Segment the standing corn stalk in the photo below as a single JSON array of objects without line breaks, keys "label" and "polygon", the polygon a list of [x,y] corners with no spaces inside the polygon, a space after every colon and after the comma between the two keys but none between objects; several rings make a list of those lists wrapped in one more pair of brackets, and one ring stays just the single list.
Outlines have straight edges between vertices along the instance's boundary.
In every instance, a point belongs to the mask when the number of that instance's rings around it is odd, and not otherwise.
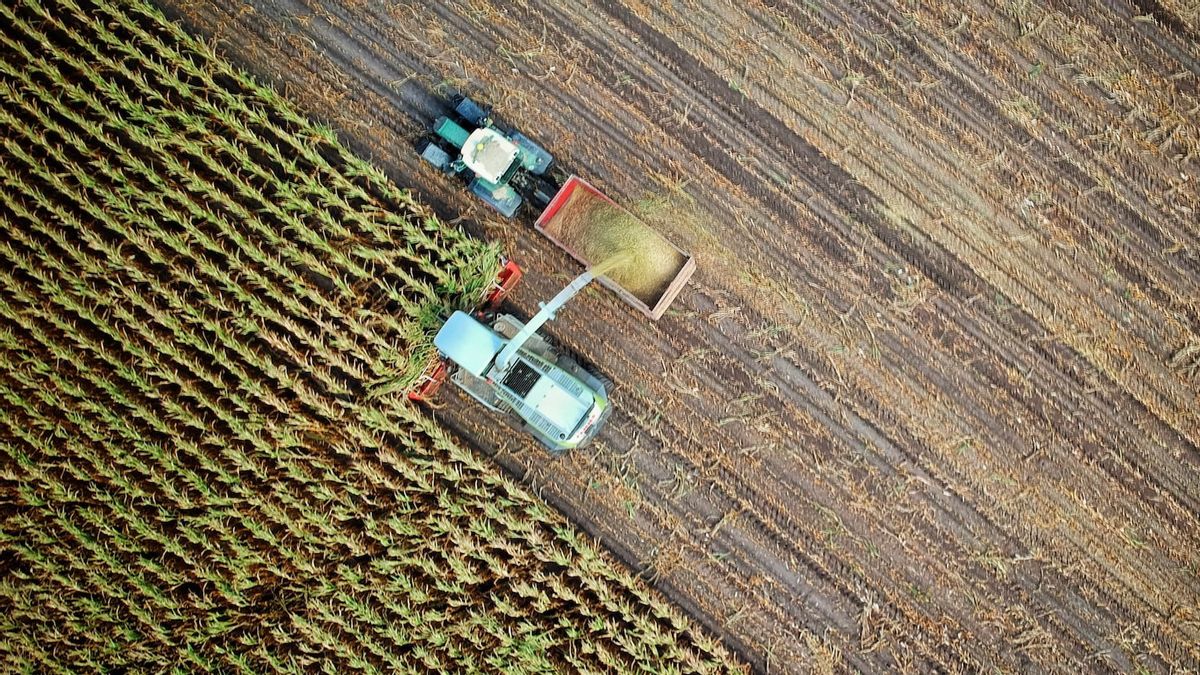
[{"label": "standing corn stalk", "polygon": [[8,670],[110,669],[213,671],[459,670],[466,667],[652,670],[664,658],[698,671],[726,669],[731,663],[718,645],[696,646],[698,634],[537,500],[437,428],[404,398],[432,351],[431,337],[449,311],[476,307],[498,271],[498,251],[447,225],[317,125],[138,0],[16,0],[0,10],[0,219],[0,369],[0,453],[6,498],[19,508],[0,525],[0,551],[15,572],[0,583],[0,663]]}]

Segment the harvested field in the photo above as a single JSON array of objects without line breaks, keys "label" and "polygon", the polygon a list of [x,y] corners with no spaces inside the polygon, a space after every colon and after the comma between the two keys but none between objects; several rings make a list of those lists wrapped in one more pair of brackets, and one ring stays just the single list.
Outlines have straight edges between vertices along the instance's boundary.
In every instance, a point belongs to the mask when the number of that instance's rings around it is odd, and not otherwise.
[{"label": "harvested field", "polygon": [[432,353],[431,335],[452,309],[472,309],[482,302],[499,269],[497,250],[450,226],[286,102],[137,0],[28,1],[0,6],[0,378],[0,668],[6,672],[291,672],[620,671],[727,672],[738,667],[725,648],[493,463],[462,447],[405,398]]},{"label": "harvested field", "polygon": [[573,170],[628,205],[649,191],[684,191],[711,216],[707,224],[666,233],[698,259],[699,271],[670,314],[653,324],[597,288],[563,310],[550,332],[618,383],[611,422],[595,446],[553,462],[530,441],[449,390],[437,414],[629,561],[760,669],[1084,671],[1200,671],[1200,402],[1194,364],[1200,332],[1200,173],[1197,169],[1200,27],[1189,3],[1091,1],[985,3],[621,1],[340,3],[323,0],[260,0],[239,4],[165,1],[228,54],[287,88],[402,182],[416,184],[445,216],[467,214],[527,267],[526,285],[513,297],[529,314],[579,267],[528,227],[532,220],[498,223],[456,185],[421,167],[409,144],[441,110],[431,91],[462,90],[490,103]]}]

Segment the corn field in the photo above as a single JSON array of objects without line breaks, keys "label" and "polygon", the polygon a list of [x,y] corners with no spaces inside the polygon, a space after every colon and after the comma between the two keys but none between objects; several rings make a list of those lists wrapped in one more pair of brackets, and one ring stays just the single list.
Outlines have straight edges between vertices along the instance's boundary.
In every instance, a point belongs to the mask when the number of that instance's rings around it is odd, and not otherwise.
[{"label": "corn field", "polygon": [[736,667],[727,652],[536,498],[444,434],[404,398],[432,355],[431,337],[450,310],[477,306],[498,270],[498,251],[447,225],[321,127],[141,2],[15,0],[0,6],[0,323],[0,661],[5,671],[101,670],[263,672],[443,671],[723,671]]}]

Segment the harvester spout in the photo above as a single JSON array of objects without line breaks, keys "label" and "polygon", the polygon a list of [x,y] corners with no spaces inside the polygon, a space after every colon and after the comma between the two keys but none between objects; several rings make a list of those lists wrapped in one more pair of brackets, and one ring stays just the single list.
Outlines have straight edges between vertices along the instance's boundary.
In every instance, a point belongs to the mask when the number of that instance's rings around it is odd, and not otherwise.
[{"label": "harvester spout", "polygon": [[498,371],[502,372],[506,370],[511,359],[519,350],[524,343],[532,336],[548,321],[555,318],[556,312],[596,277],[592,271],[588,270],[581,274],[552,298],[549,302],[541,303],[541,308],[507,344],[501,352],[497,355],[495,363]]}]

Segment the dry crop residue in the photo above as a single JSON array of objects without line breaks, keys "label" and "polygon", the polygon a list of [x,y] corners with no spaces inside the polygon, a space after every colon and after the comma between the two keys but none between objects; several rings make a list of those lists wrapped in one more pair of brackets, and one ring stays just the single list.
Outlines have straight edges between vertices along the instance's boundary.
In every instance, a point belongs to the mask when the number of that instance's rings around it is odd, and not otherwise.
[{"label": "dry crop residue", "polygon": [[698,272],[666,317],[652,324],[599,288],[565,307],[549,331],[618,383],[611,422],[594,447],[553,462],[516,431],[449,390],[440,416],[593,532],[760,667],[802,672],[837,664],[868,670],[1153,671],[1200,670],[1200,387],[1190,366],[1200,334],[1199,48],[1195,23],[1178,4],[1077,0],[1064,3],[688,2],[366,3],[353,7],[326,0],[260,1],[232,10],[217,2],[173,3],[201,30],[258,70],[288,82],[355,144],[425,191],[448,214],[473,214],[530,272],[513,298],[530,314],[579,268],[522,220],[500,224],[458,186],[421,167],[409,144],[440,111],[427,91],[452,86],[490,102],[571,169],[627,205],[648,191],[684,190],[712,217],[705,228],[666,225],[668,237],[697,258]]}]

